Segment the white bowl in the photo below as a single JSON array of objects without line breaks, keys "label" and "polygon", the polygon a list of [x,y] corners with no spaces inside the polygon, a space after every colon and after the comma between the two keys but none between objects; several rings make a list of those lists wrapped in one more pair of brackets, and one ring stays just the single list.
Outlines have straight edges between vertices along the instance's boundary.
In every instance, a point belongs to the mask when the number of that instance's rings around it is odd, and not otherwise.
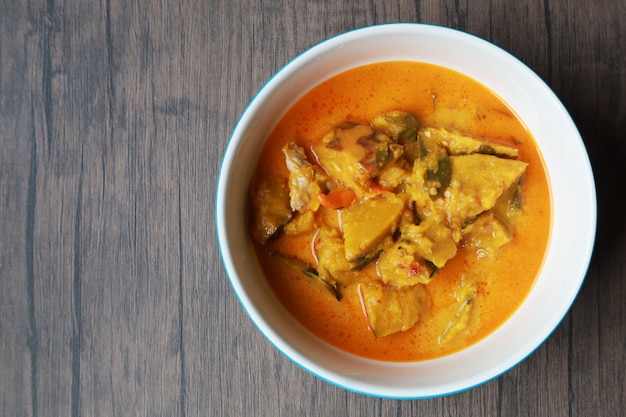
[{"label": "white bowl", "polygon": [[[233,133],[225,153],[218,184],[216,217],[218,237],[222,258],[233,288],[245,310],[258,328],[273,345],[294,362],[320,378],[345,389],[373,396],[403,399],[435,397],[469,389],[499,376],[526,358],[547,339],[569,310],[585,277],[592,252],[596,226],[596,197],[593,176],[585,147],[577,129],[564,107],[547,85],[526,66],[507,52],[484,40],[456,30],[424,24],[389,24],[356,30],[327,40],[298,56],[273,76],[254,98],[244,112]],[[548,171],[553,207],[553,220],[547,255],[538,279],[527,298],[511,318],[485,339],[457,353],[433,360],[399,363],[370,360],[338,350],[314,336],[287,313],[268,285],[258,264],[246,224],[246,202],[249,183],[261,149],[274,126],[295,101],[313,87],[332,76],[351,68],[370,63],[391,60],[410,60],[432,63],[464,73],[489,88],[509,104],[529,129],[541,150]]]}]

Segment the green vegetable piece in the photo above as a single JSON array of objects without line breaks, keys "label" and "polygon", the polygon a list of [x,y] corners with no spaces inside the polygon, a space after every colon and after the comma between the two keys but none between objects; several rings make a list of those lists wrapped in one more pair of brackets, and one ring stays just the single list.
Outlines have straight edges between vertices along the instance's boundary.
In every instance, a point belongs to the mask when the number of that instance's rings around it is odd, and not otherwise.
[{"label": "green vegetable piece", "polygon": [[337,283],[332,283],[320,276],[317,270],[301,260],[280,252],[272,252],[271,256],[275,257],[295,271],[301,272],[305,276],[310,279],[312,285],[325,290],[329,292],[336,300],[340,301],[342,297],[342,294]]},{"label": "green vegetable piece", "polygon": [[444,192],[450,183],[452,175],[452,164],[449,156],[443,155],[438,161],[438,165],[436,170],[426,170],[426,176],[427,186],[429,187],[431,198],[435,200],[443,195]]},{"label": "green vegetable piece", "polygon": [[406,129],[399,136],[397,141],[401,144],[407,144],[416,141],[418,136],[417,134],[418,130],[416,124],[417,123],[407,126]]},{"label": "green vegetable piece", "polygon": [[413,114],[403,111],[392,111],[383,114],[377,117],[372,121],[372,125],[376,130],[385,134],[390,137],[393,141],[402,145],[412,142],[416,140],[419,124],[418,120]]},{"label": "green vegetable piece", "polygon": [[308,267],[303,270],[304,275],[311,279],[312,284],[320,287],[330,292],[337,301],[341,300],[343,295],[338,286],[337,283],[332,284],[322,278],[314,268]]},{"label": "green vegetable piece", "polygon": [[403,155],[405,159],[411,163],[416,159],[423,157],[428,153],[428,149],[422,136],[417,134],[415,140],[408,142],[404,145],[404,151]]}]

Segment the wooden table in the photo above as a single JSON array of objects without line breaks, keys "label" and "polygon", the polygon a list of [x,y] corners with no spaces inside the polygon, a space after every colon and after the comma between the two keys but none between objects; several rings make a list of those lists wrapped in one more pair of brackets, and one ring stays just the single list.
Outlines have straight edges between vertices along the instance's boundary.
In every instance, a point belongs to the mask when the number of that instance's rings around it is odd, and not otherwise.
[{"label": "wooden table", "polygon": [[[626,414],[626,225],[624,210],[626,139],[626,6],[625,0],[571,1],[558,0],[480,1],[341,0],[333,2],[298,0],[250,1],[169,0],[105,1],[2,0],[0,10],[0,414],[4,416],[417,416],[617,416]],[[519,366],[497,379],[472,390],[442,398],[411,401],[380,399],[348,392],[315,378],[278,353],[258,332],[235,297],[221,263],[214,225],[215,191],[221,159],[233,127],[255,92],[284,64],[309,47],[329,37],[354,28],[395,21],[436,23],[482,36],[514,54],[536,71],[557,93],[576,121],[592,159],[598,189],[599,225],[595,252],[585,283],[571,311],[547,342]]]}]

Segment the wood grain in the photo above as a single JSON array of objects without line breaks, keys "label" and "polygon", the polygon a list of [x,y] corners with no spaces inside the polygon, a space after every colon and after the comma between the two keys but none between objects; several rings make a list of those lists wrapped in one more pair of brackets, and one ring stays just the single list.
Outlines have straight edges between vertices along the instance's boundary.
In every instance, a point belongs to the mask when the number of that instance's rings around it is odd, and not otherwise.
[{"label": "wood grain", "polygon": [[[297,415],[448,416],[625,416],[626,364],[626,225],[623,219],[623,163],[626,157],[626,2],[620,1],[569,2],[564,0],[478,1],[387,1],[221,0],[139,1],[99,0],[91,2],[0,0],[0,366],[0,414],[7,416],[293,416]],[[259,88],[283,65],[310,46],[345,31],[368,25],[404,21],[446,25],[481,36],[510,51],[543,78],[563,101],[583,135],[596,175],[599,215],[597,245],[585,283],[570,313],[543,346],[510,372],[478,388],[447,397],[415,401],[379,399],[348,392],[313,377],[277,352],[258,332],[235,298],[221,263],[214,222],[215,192],[222,155],[239,116]]]}]

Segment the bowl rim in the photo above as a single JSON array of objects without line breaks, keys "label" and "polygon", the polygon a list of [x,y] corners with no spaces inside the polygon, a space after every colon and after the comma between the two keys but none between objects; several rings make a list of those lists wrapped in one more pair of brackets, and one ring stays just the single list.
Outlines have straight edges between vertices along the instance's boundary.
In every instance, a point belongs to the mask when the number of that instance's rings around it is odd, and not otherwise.
[{"label": "bowl rim", "polygon": [[[359,28],[333,36],[309,48],[292,59],[275,73],[257,92],[245,108],[228,141],[219,174],[216,198],[216,226],[220,254],[232,287],[240,303],[253,323],[270,343],[295,364],[321,379],[346,390],[379,398],[408,399],[432,398],[469,390],[501,376],[516,366],[537,350],[559,326],[569,311],[586,277],[594,246],[597,220],[597,209],[595,185],[590,162],[582,139],[571,117],[556,95],[541,78],[520,60],[505,50],[491,42],[469,33],[443,26],[423,23],[388,23]],[[521,354],[511,358],[489,373],[468,379],[466,383],[451,385],[445,389],[419,391],[391,389],[361,381],[356,381],[334,372],[313,361],[301,352],[294,349],[270,326],[254,305],[238,277],[238,272],[231,252],[232,248],[227,229],[228,209],[226,205],[229,179],[235,158],[243,145],[245,132],[254,114],[264,102],[279,86],[281,81],[298,71],[318,54],[343,45],[365,36],[376,36],[391,31],[400,31],[414,34],[427,32],[431,34],[458,37],[482,48],[486,48],[500,55],[502,59],[516,66],[550,98],[563,119],[576,134],[571,140],[576,146],[575,150],[582,163],[580,169],[588,182],[584,184],[586,194],[593,197],[593,203],[585,208],[588,221],[586,246],[581,250],[583,257],[578,261],[581,266],[575,284],[571,286],[567,299],[562,304],[568,306],[558,311],[549,325],[550,330],[531,341]],[[394,366],[395,362],[382,362],[387,366]],[[359,358],[366,362],[380,362],[367,359]],[[355,356],[341,351],[341,355]],[[457,355],[453,354],[443,358]]]}]

